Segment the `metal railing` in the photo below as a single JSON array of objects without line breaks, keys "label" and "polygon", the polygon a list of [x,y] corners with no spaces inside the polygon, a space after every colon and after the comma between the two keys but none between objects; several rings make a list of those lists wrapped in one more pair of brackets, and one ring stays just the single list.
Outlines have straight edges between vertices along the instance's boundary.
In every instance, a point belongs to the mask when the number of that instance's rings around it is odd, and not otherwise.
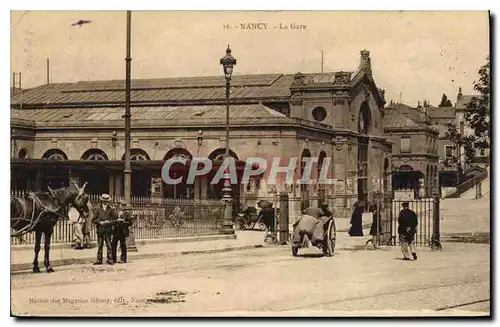
[{"label": "metal railing", "polygon": [[[223,234],[221,224],[223,220],[224,209],[224,205],[221,201],[213,200],[178,199],[155,198],[145,197],[132,197],[132,212],[133,222],[132,227],[137,240],[147,239],[213,235]],[[54,228],[51,243],[71,243],[73,240],[73,225],[66,219],[60,219]],[[20,236],[11,238],[11,245],[26,244],[34,244],[35,236],[33,232]],[[90,198],[93,206],[99,205],[99,195],[90,194]],[[95,241],[97,237],[95,228],[91,228],[91,233],[90,237],[91,241]],[[116,205],[123,197],[112,197],[111,202]],[[15,195],[22,195],[24,192],[16,191],[11,192]]]},{"label": "metal railing", "polygon": [[414,240],[415,246],[429,246],[435,249],[441,249],[440,240],[440,220],[439,197],[431,197],[429,198],[421,198],[409,200],[407,199],[382,199],[374,203],[381,214],[373,219],[377,219],[376,228],[373,234],[373,238],[366,243],[366,246],[376,246],[385,245],[392,246],[399,245],[398,225],[399,215],[403,207],[403,203],[407,202],[409,209],[415,212],[417,216],[418,224]]},{"label": "metal railing", "polygon": [[488,178],[488,171],[485,171],[479,175],[474,177],[463,183],[457,186],[457,190],[456,193],[458,197],[482,182],[483,181]]},{"label": "metal railing", "polygon": [[486,171],[460,184],[456,187],[456,191],[446,196],[448,198],[450,198],[459,197],[479,184],[481,184],[484,180],[488,178],[489,174],[488,171]]}]

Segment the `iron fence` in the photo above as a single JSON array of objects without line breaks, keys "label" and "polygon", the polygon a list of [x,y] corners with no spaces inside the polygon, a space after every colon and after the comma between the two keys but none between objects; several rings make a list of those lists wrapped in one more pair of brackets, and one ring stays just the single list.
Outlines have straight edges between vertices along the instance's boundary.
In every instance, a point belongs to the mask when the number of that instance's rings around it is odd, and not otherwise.
[{"label": "iron fence", "polygon": [[409,209],[415,212],[418,220],[418,224],[415,236],[415,246],[423,246],[432,245],[432,241],[437,237],[439,239],[439,198],[420,198],[415,200],[397,199],[382,200],[374,203],[377,207],[380,213],[380,217],[375,217],[379,220],[377,224],[377,230],[374,236],[377,245],[399,245],[398,228],[398,223],[399,215],[403,208],[403,203],[408,203]]},{"label": "iron fence", "polygon": [[[222,224],[224,216],[224,204],[217,200],[173,199],[146,197],[132,197],[132,216],[135,217],[133,227],[136,240],[148,239],[205,235],[217,235],[222,234]],[[395,199],[391,196],[374,198],[371,203],[365,206],[365,213],[370,205],[375,205],[380,213],[376,226],[378,226],[373,241],[376,245],[398,245],[399,241],[397,233],[398,218],[404,202],[408,202],[409,206],[417,215],[419,222],[415,242],[416,246],[428,245],[435,239],[439,240],[439,198]],[[303,199],[289,195],[286,207],[286,216],[290,224],[302,215],[302,209],[305,205],[312,206],[317,206],[326,201],[329,205],[330,210],[336,218],[350,218],[352,213],[352,206],[358,199],[342,196],[314,196]],[[252,208],[253,215],[250,219],[256,219],[260,209],[258,203],[262,201],[270,202],[274,210],[274,223],[272,227],[276,230],[280,223],[280,194],[274,194],[270,196],[242,196],[233,199],[233,219],[237,219],[239,214],[246,208]],[[72,224],[61,218],[55,227],[52,239],[52,243],[69,243],[73,241]],[[11,238],[11,244],[34,244],[34,233],[22,235],[22,241],[18,238]],[[91,194],[90,199],[94,206],[98,204],[100,195]],[[96,229],[91,228],[91,240],[96,241]],[[111,201],[115,204],[124,197],[112,197]],[[18,195],[23,194],[15,191],[11,193]],[[363,221],[371,224],[373,221]]]},{"label": "iron fence", "polygon": [[[221,201],[211,200],[181,199],[174,199],[143,197],[132,197],[131,202],[131,214],[133,218],[132,226],[136,240],[211,235],[217,235],[222,234],[222,224],[224,212],[224,205]],[[73,243],[73,224],[66,219],[60,219],[54,228],[51,243]],[[11,245],[26,244],[34,244],[35,237],[34,232],[11,238]],[[89,194],[92,205],[98,205],[100,195]],[[90,241],[97,241],[96,228],[91,228]],[[112,205],[116,205],[124,197],[111,197]],[[13,195],[22,195],[24,192],[12,191]]]},{"label": "iron fence", "polygon": [[[439,198],[435,197],[422,198],[406,197],[402,197],[395,199],[391,194],[384,197],[379,195],[364,205],[364,212],[362,222],[364,227],[374,225],[373,238],[370,242],[376,245],[399,245],[398,224],[398,219],[404,202],[408,202],[409,208],[416,213],[418,220],[418,224],[415,239],[415,246],[425,246],[432,245],[434,240],[439,240]],[[290,225],[291,223],[302,215],[303,208],[306,204],[309,206],[319,206],[323,202],[328,203],[329,209],[335,218],[339,218],[350,219],[353,212],[353,206],[357,199],[343,196],[324,196],[320,197],[314,196],[303,199],[292,196],[288,198],[286,210]],[[242,207],[248,206],[256,208],[255,213],[256,215],[260,209],[256,204],[260,201],[268,201],[272,203],[276,214],[275,226],[279,226],[280,216],[280,204],[279,194],[269,197],[252,196],[242,197],[237,199]],[[373,217],[373,213],[370,213],[370,206],[374,206],[380,214]]]}]

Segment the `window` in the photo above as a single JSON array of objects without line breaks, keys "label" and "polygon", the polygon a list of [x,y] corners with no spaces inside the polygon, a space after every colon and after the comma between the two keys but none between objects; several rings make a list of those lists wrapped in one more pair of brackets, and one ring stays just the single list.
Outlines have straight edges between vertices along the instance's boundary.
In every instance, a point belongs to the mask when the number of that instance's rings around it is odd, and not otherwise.
[{"label": "window", "polygon": [[25,148],[21,148],[18,153],[18,157],[22,159],[26,159],[28,154],[27,150]]},{"label": "window", "polygon": [[445,158],[450,158],[454,157],[455,148],[456,147],[452,146],[447,145],[446,147],[445,145]]},{"label": "window", "polygon": [[411,151],[410,141],[410,137],[406,137],[408,136],[404,137],[401,137],[400,152],[401,153],[410,153]]},{"label": "window", "polygon": [[93,160],[102,161],[107,160],[103,154],[99,153],[90,153],[86,160]]},{"label": "window", "polygon": [[317,121],[322,121],[326,118],[327,114],[325,108],[321,107],[317,107],[313,109],[312,114],[313,118]]},{"label": "window", "polygon": [[141,153],[132,153],[130,156],[130,160],[133,161],[148,161],[148,160],[147,156]]},{"label": "window", "polygon": [[462,120],[460,123],[460,134],[462,134],[463,136],[464,132],[464,123]]},{"label": "window", "polygon": [[56,153],[54,153],[50,155],[46,158],[49,160],[65,160],[64,156],[62,154]]}]

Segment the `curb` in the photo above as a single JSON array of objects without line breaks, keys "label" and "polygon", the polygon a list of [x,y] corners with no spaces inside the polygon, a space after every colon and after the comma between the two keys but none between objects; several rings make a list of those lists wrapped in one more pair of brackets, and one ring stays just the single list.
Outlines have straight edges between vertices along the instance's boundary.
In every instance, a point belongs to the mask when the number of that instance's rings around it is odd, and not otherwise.
[{"label": "curb", "polygon": [[180,255],[199,254],[205,254],[218,253],[234,251],[239,250],[243,250],[259,248],[263,248],[264,247],[261,243],[256,245],[242,246],[238,247],[228,248],[216,249],[210,250],[190,251],[186,251],[180,252]]},{"label": "curb", "polygon": [[[228,235],[217,235],[195,236],[172,238],[145,239],[135,240],[135,244],[141,246],[149,244],[174,243],[198,242],[207,241],[221,240],[232,239],[237,239],[236,234],[232,234]],[[24,244],[22,245],[11,245],[11,251],[33,251],[34,244]],[[71,249],[71,243],[51,243],[51,249]],[[97,244],[94,240],[91,244],[92,248],[96,247]],[[42,249],[43,247],[43,241],[42,243]]]},{"label": "curb", "polygon": [[[249,245],[206,250],[191,251],[187,251],[164,253],[160,252],[154,253],[137,254],[135,255],[130,253],[129,258],[133,260],[148,259],[166,257],[174,257],[183,255],[196,254],[209,254],[243,250],[259,248],[264,247],[260,244],[255,245]],[[91,257],[77,258],[60,259],[56,259],[51,262],[51,265],[54,267],[71,265],[76,264],[92,264],[95,260],[95,256]],[[30,270],[34,267],[32,263],[19,263],[17,264],[11,264],[11,272],[17,272]],[[40,267],[42,271],[43,271],[43,267]]]}]

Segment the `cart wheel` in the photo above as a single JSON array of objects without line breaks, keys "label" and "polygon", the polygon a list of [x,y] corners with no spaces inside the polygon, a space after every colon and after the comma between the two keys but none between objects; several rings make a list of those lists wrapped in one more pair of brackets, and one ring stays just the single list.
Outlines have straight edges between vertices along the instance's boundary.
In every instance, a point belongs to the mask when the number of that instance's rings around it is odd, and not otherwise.
[{"label": "cart wheel", "polygon": [[442,251],[442,247],[441,243],[437,240],[431,240],[431,250],[436,251],[434,250],[441,251]]},{"label": "cart wheel", "polygon": [[336,243],[336,228],[335,221],[332,219],[329,224],[328,227],[327,244],[327,248],[329,255],[333,255]]},{"label": "cart wheel", "polygon": [[298,246],[292,246],[292,254],[293,256],[297,256],[298,254]]},{"label": "cart wheel", "polygon": [[365,250],[374,250],[375,248],[374,242],[373,239],[368,240],[365,244]]},{"label": "cart wheel", "polygon": [[235,229],[239,230],[243,230],[245,228],[245,224],[244,220],[240,219],[237,219],[235,222]]},{"label": "cart wheel", "polygon": [[277,243],[277,239],[276,236],[270,233],[266,235],[264,242],[268,244],[275,244]]}]

